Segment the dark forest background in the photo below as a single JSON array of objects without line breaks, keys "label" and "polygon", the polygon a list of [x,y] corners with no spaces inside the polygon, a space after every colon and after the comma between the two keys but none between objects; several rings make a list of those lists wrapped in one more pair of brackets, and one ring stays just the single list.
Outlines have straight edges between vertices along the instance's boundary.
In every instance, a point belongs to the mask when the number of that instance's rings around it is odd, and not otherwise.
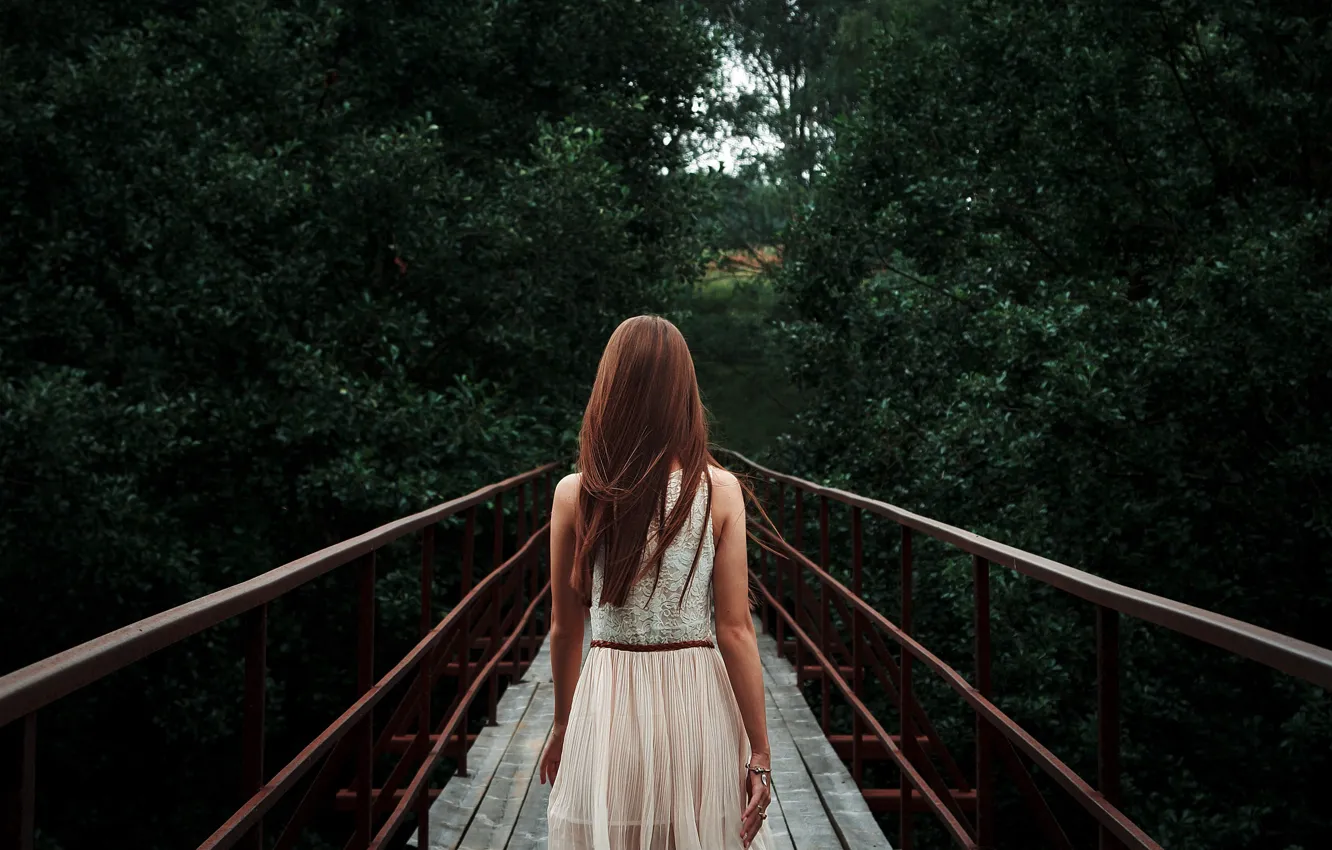
[{"label": "dark forest background", "polygon": [[[1332,98],[1332,12],[1322,0],[844,0],[602,0],[213,0],[0,1],[0,673],[570,451],[604,339],[625,316],[655,311],[676,319],[690,341],[720,442],[788,471],[887,501],[1109,578],[1327,646],[1332,643]],[[1169,850],[1316,850],[1332,833],[1318,778],[1332,768],[1332,703],[1327,692],[1131,621],[1124,626],[1124,809]],[[197,845],[236,806],[242,643],[235,627],[218,627],[44,711],[39,730],[39,846],[46,850]],[[1094,611],[999,569],[993,581],[996,702],[1085,777],[1095,777]],[[272,764],[281,763],[348,704],[354,692],[354,578],[337,570],[270,615]],[[970,564],[925,545],[917,554],[916,625],[925,644],[963,671],[970,670]],[[378,588],[383,659],[415,639],[415,576],[406,550],[386,553]],[[897,610],[894,529],[869,526],[867,595],[885,612]],[[958,699],[926,678],[922,699],[959,760],[969,756],[972,722]],[[1001,799],[1001,847],[1044,846],[1015,794]],[[719,137],[756,141],[753,154],[724,172],[696,165]],[[724,64],[748,66],[754,90],[722,87]],[[1087,819],[1070,815],[1070,831],[1082,847]],[[440,600],[458,579],[441,567]]]}]

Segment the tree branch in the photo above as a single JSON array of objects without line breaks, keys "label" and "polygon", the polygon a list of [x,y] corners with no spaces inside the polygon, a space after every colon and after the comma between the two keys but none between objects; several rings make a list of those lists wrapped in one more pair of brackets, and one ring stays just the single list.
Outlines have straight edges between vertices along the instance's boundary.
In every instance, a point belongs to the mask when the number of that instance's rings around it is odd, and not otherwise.
[{"label": "tree branch", "polygon": [[874,251],[881,266],[873,272],[887,272],[894,274],[934,293],[948,297],[957,303],[969,309],[970,305],[966,300],[945,289],[936,286],[921,278],[901,270],[890,264],[876,244]]}]

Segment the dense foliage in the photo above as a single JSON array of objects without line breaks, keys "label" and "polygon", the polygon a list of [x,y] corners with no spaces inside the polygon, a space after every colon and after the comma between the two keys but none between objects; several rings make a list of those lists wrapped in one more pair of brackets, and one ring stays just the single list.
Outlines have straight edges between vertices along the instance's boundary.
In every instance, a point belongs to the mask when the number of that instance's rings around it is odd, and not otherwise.
[{"label": "dense foliage", "polygon": [[[932,38],[890,27],[876,44],[859,113],[842,127],[806,219],[788,236],[782,292],[801,386],[813,396],[796,462],[810,473],[1116,580],[1327,645],[1332,642],[1332,516],[1326,496],[1332,477],[1332,117],[1324,85],[1332,76],[1332,21],[1323,2],[1132,0],[1113,3],[971,0],[933,4]],[[1332,821],[1316,790],[1332,749],[1332,703],[1324,692],[1151,627],[1125,624],[1125,799],[1127,812],[1173,850],[1323,846]],[[1086,776],[1094,778],[1094,611],[1010,574],[993,578],[998,703]],[[969,669],[970,566],[931,549],[919,571],[920,627],[928,645]],[[1014,798],[1002,809],[1004,846],[1035,846],[1032,821]],[[932,703],[963,754],[971,733],[958,700],[936,693]],[[891,605],[891,583],[878,583],[879,602]]]},{"label": "dense foliage", "polygon": [[763,249],[776,243],[787,224],[788,198],[782,187],[764,179],[758,169],[748,168],[742,175],[710,170],[698,176],[699,187],[708,193],[709,203],[702,208],[701,222],[709,235],[709,242],[718,249],[718,260],[725,266],[727,252],[747,252],[746,260],[758,262]]},{"label": "dense foliage", "polygon": [[[504,2],[319,0],[113,3],[79,0],[62,4],[6,3],[0,21],[0,209],[0,546],[0,670],[7,670],[566,451],[605,335],[626,314],[663,309],[699,269],[691,184],[680,180],[684,152],[662,140],[697,130],[692,104],[715,64],[713,43],[687,5],[539,0]],[[40,763],[43,846],[181,846],[201,839],[235,803],[240,651],[234,631],[223,627],[43,714]],[[269,624],[276,692],[269,720],[277,758],[337,715],[350,695],[352,578],[340,572],[273,614]],[[410,581],[382,580],[383,632],[411,636]]]},{"label": "dense foliage", "polygon": [[[604,336],[627,313],[677,309],[709,246],[727,251],[781,244],[779,337],[761,327],[774,304],[764,281],[715,269],[681,319],[729,441],[758,451],[797,400],[778,369],[784,347],[808,404],[789,440],[797,469],[1114,579],[1324,644],[1332,643],[1328,487],[1332,482],[1332,109],[1332,24],[1322,1],[702,0],[694,4],[559,0],[279,0],[14,2],[0,12],[0,527],[0,673],[567,450]],[[1171,850],[1321,847],[1332,821],[1315,792],[1332,751],[1332,704],[1324,693],[1154,628],[1124,623],[1125,809]],[[40,847],[177,846],[199,841],[235,805],[241,645],[235,628],[219,627],[40,714]],[[999,569],[993,576],[997,702],[1083,775],[1094,778],[1093,610]],[[274,607],[270,620],[270,761],[282,761],[345,706],[351,693],[353,579],[344,570]],[[926,644],[968,670],[972,596],[967,562],[920,542],[916,618]],[[682,173],[704,114],[735,133],[781,142],[738,176]],[[414,633],[411,546],[381,558],[381,661]],[[932,717],[965,765],[973,726],[958,699],[917,674]],[[757,94],[701,103],[723,42],[758,76]],[[1003,846],[1043,846],[1009,781],[1000,779]],[[1091,843],[1087,820],[1051,782],[1043,785],[1080,847]],[[891,570],[870,570],[866,587],[883,611],[896,610]],[[896,534],[871,523],[868,563],[891,563]]]}]

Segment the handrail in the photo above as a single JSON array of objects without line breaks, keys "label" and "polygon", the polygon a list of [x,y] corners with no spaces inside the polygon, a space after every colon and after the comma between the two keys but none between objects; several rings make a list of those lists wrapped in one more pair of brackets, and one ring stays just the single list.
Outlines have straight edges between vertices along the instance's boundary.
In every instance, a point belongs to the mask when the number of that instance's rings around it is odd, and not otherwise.
[{"label": "handrail", "polygon": [[[548,577],[539,593],[531,600],[511,634],[480,671],[466,693],[459,698],[460,704],[448,717],[435,743],[424,757],[422,763],[403,792],[402,798],[373,839],[367,850],[379,850],[394,839],[411,809],[425,795],[430,774],[438,765],[443,755],[444,743],[456,732],[466,715],[467,706],[478,696],[480,685],[491,676],[500,659],[507,655],[540,606],[549,603],[552,583]],[[418,846],[429,846],[425,829],[419,826],[420,832]],[[547,542],[549,535],[549,522],[542,531],[542,541]]]},{"label": "handrail", "polygon": [[[507,578],[516,566],[529,560],[549,538],[548,521],[530,537],[512,556],[481,579],[425,636],[366,692],[249,798],[233,815],[199,846],[199,850],[224,850],[235,845],[313,766],[317,760],[340,742],[410,673],[428,661],[444,642],[444,636],[457,629],[481,598],[493,592],[497,583]],[[430,761],[417,773],[426,775],[437,763],[444,744],[455,732],[460,719],[496,666],[520,636],[540,601],[548,594],[548,580],[544,589],[528,606],[521,620],[499,651],[491,651],[490,658],[476,675],[454,711],[430,754]],[[417,782],[404,795],[403,807],[416,804],[422,787]]]},{"label": "handrail", "polygon": [[265,604],[295,588],[375,550],[385,544],[450,517],[556,469],[560,463],[549,463],[335,544],[244,581],[138,621],[0,677],[0,728],[77,690],[196,633]]},{"label": "handrail", "polygon": [[[1140,850],[1160,847],[1118,808],[1118,612],[1153,623],[1332,690],[1332,651],[1267,629],[1113,582],[886,503],[768,469],[733,451],[723,450],[777,490],[781,529],[756,528],[764,551],[777,557],[774,591],[764,557],[762,576],[751,568],[765,614],[774,613],[779,652],[790,653],[783,632],[793,635],[797,677],[816,675],[823,683],[823,729],[830,737],[830,694],[839,694],[852,709],[851,760],[859,784],[862,740],[875,742],[901,772],[900,807],[904,846],[910,843],[912,796],[937,817],[956,845],[965,848],[993,846],[995,825],[991,756],[1000,755],[1057,847],[1071,846],[1017,755],[1023,753],[1094,818],[1104,840]],[[319,763],[323,762],[276,845],[289,848],[353,751],[357,757],[355,788],[334,797],[355,802],[355,828],[351,846],[376,849],[390,844],[414,810],[423,844],[429,832],[430,774],[453,746],[465,771],[470,706],[487,687],[493,717],[500,677],[522,669],[522,649],[511,664],[504,659],[541,637],[535,612],[549,600],[550,578],[541,574],[541,546],[549,541],[550,521],[539,522],[551,495],[553,462],[386,525],[0,677],[0,732],[5,732],[24,781],[9,790],[25,817],[18,834],[31,846],[35,717],[40,708],[168,646],[237,615],[246,614],[246,717],[242,749],[246,801],[200,848],[262,847],[265,814]],[[1097,606],[1098,788],[1087,782],[995,705],[990,688],[989,563],[1004,565]],[[350,562],[359,562],[358,699],[270,779],[263,768],[267,605],[281,595]],[[976,597],[976,676],[969,680],[911,636],[911,538],[913,530],[956,547],[972,557]],[[417,531],[422,532],[421,639],[387,673],[375,678],[373,650],[375,554],[379,547]],[[913,659],[936,674],[970,706],[976,720],[976,785],[954,777],[951,790],[921,747],[934,746],[950,772],[960,775],[913,695],[910,682]],[[902,527],[902,620],[897,624],[861,599],[863,511]],[[465,511],[467,522],[462,544],[461,600],[438,622],[431,615],[435,523]],[[851,508],[852,559],[850,587],[834,577],[829,567],[829,506],[833,501]],[[884,688],[900,709],[900,747],[868,707],[863,681],[866,669],[885,679]],[[492,501],[495,509],[493,569],[472,584],[477,505]],[[457,695],[437,728],[431,721],[430,688],[456,652]],[[802,552],[802,499],[819,496],[820,564]],[[411,746],[379,789],[373,783],[375,761],[391,741],[414,729]],[[516,489],[518,551],[504,559],[505,493]],[[375,708],[414,673],[416,679],[386,723],[373,723]],[[784,540],[787,485],[795,497],[795,545]],[[822,587],[817,612],[806,607],[810,576]],[[890,788],[863,791],[871,805],[892,800]],[[881,633],[901,646],[901,665],[896,666]],[[849,641],[835,633],[832,614],[853,631]],[[472,660],[476,633],[484,639],[482,657]],[[974,825],[961,809],[966,802],[975,806]],[[543,507],[538,511],[538,479],[544,477]],[[531,485],[530,524],[526,488]]]},{"label": "handrail", "polygon": [[[966,829],[954,814],[946,808],[942,799],[928,784],[912,764],[903,757],[899,748],[893,743],[889,734],[832,663],[819,649],[814,640],[798,625],[797,618],[785,609],[752,569],[749,576],[764,600],[785,622],[786,626],[797,638],[805,643],[824,673],[837,687],[853,710],[869,728],[917,791],[921,793],[930,809],[941,821],[945,829],[955,842],[967,850],[975,850],[977,845],[967,834]],[[785,549],[795,551],[777,537],[774,541]]]},{"label": "handrail", "polygon": [[[259,850],[264,846],[265,813],[321,760],[321,764],[280,834],[276,847],[290,849],[340,779],[343,762],[355,754],[353,787],[331,794],[337,805],[350,804],[355,826],[350,846],[365,848],[374,838],[373,826],[378,815],[399,795],[396,787],[428,750],[436,762],[446,746],[430,747],[431,694],[443,668],[455,665],[460,688],[448,728],[457,731],[454,756],[465,772],[469,737],[464,726],[473,701],[485,686],[490,717],[494,715],[502,676],[515,676],[528,666],[543,628],[532,614],[545,592],[539,592],[542,545],[549,536],[548,503],[556,461],[372,530],[232,586],[142,620],[0,678],[0,759],[7,774],[19,780],[0,786],[0,846],[31,850],[35,832],[35,729],[40,710],[56,700],[202,630],[239,616],[245,637],[244,714],[240,748],[242,789],[246,802],[204,845]],[[265,767],[269,607],[273,600],[343,565],[356,563],[356,701],[270,780]],[[380,547],[420,532],[420,641],[391,670],[376,679],[374,647],[376,626],[376,558]],[[460,600],[440,622],[434,621],[434,564],[436,523],[460,513],[465,518],[461,540]],[[493,502],[491,570],[473,586],[478,505]],[[413,731],[412,741],[380,787],[374,787],[375,765],[401,734]],[[427,834],[432,789],[419,784],[411,797],[422,835]],[[416,682],[402,694],[386,723],[375,723],[374,710],[414,672]],[[510,526],[515,530],[519,548],[510,558],[503,557]],[[479,667],[472,657],[478,636],[484,641]],[[517,502],[506,511],[505,496]]]},{"label": "handrail", "polygon": [[[778,536],[764,529],[771,543],[834,591],[870,623],[888,633],[907,652],[930,668],[970,705],[991,726],[1016,745],[1071,795],[1101,824],[1113,832],[1125,845],[1142,850],[1161,850],[1160,846],[1101,794],[1034,738],[952,667],[899,628],[834,577]],[[763,596],[786,621],[788,629],[809,645],[808,649],[855,710],[862,717],[918,791],[924,795],[935,814],[943,820],[950,834],[962,848],[976,847],[943,807],[941,802],[888,738],[885,732],[810,638],[797,624],[794,617],[783,609],[767,588],[760,585]]]},{"label": "handrail", "polygon": [[1233,618],[1133,588],[1106,579],[911,512],[894,505],[771,470],[734,451],[723,450],[763,476],[876,515],[906,526],[996,564],[1003,565],[1092,603],[1156,624],[1332,690],[1332,650]]}]

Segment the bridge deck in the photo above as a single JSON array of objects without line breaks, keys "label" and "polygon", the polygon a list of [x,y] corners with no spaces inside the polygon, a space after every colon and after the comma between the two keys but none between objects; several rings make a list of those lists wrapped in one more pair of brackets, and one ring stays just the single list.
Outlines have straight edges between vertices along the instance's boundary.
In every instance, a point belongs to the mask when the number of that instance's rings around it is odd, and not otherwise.
[{"label": "bridge deck", "polygon": [[[546,811],[549,787],[538,782],[537,762],[553,722],[554,700],[548,644],[544,644],[527,673],[508,687],[497,708],[498,724],[483,729],[469,752],[469,776],[450,778],[431,807],[429,849],[438,850],[546,850]],[[797,687],[795,670],[778,652],[773,637],[760,633],[759,644],[765,675],[767,718],[774,770],[774,801],[768,811],[778,850],[892,850],[845,766],[834,751]],[[416,847],[419,839],[413,833],[408,845]]]}]

